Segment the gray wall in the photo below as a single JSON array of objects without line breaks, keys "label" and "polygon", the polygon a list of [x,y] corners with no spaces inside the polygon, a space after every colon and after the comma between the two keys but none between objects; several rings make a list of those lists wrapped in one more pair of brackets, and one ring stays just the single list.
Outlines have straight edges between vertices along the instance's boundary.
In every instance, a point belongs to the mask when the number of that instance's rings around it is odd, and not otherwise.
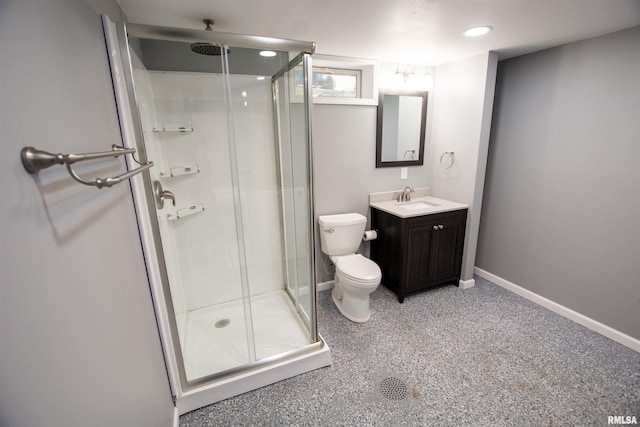
[{"label": "gray wall", "polygon": [[[436,67],[436,79],[434,87],[434,99],[433,136],[427,157],[430,176],[431,192],[433,196],[469,205],[460,284],[464,289],[474,285],[473,274],[483,195],[483,188],[491,125],[497,66],[497,54],[490,52],[481,54]],[[455,160],[451,168],[445,170],[440,163],[441,155],[446,152],[454,152]]]},{"label": "gray wall", "polygon": [[638,269],[640,252],[640,26],[632,29],[504,61],[499,64],[497,90],[476,266],[635,338],[640,339],[640,276]]},{"label": "gray wall", "polygon": [[[375,168],[377,107],[373,106],[315,104],[313,108],[313,140],[315,203],[316,216],[339,213],[356,212],[369,217],[368,193],[402,189],[407,185],[422,187],[428,186],[428,175],[427,166],[413,166],[408,168],[408,179],[404,180],[400,179],[400,168]],[[318,239],[316,249],[319,283],[334,279],[322,271],[323,258]],[[364,241],[359,251],[368,255],[370,243]],[[430,120],[427,122],[427,140],[429,136]]]},{"label": "gray wall", "polygon": [[[100,15],[104,11],[119,20],[121,11],[114,0],[1,0],[0,5],[0,138],[2,149],[0,156],[0,273],[0,426],[167,426],[172,425],[173,408],[144,265],[130,189],[127,183],[101,190],[76,184],[60,165],[31,176],[25,172],[19,160],[21,147],[30,145],[55,153],[103,151],[121,141]],[[112,159],[81,167],[85,174],[105,177],[118,172],[124,165]]]},{"label": "gray wall", "polygon": [[[368,193],[399,190],[408,185],[415,187],[430,187],[433,195],[469,205],[470,209],[465,246],[465,263],[471,265],[462,272],[465,286],[473,286],[472,274],[482,198],[482,179],[484,175],[491,117],[497,59],[495,54],[487,53],[437,67],[434,88],[428,98],[424,165],[408,167],[408,179],[400,180],[400,168],[375,168],[375,155],[377,108],[373,106],[315,104],[313,110],[313,134],[316,216],[335,213],[356,212],[369,216]],[[457,159],[453,174],[444,174],[438,161],[443,151],[455,151]],[[332,280],[333,276],[322,271],[323,259],[318,240],[317,249],[318,283]],[[371,243],[363,242],[359,251],[368,256]]]}]

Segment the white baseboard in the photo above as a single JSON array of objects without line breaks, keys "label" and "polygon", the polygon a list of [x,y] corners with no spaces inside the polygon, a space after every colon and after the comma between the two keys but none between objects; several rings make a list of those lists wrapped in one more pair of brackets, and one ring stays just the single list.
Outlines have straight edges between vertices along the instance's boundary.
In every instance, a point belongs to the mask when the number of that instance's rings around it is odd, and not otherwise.
[{"label": "white baseboard", "polygon": [[[333,289],[334,285],[334,281],[325,281],[327,282],[318,283],[317,286],[317,292],[320,292]],[[472,287],[475,286],[475,279],[472,279],[468,280],[459,280],[459,288],[462,289],[467,289]]]},{"label": "white baseboard", "polygon": [[458,285],[460,289],[468,289],[474,286],[475,286],[475,279],[471,278],[473,279],[465,280],[459,280],[459,285]]},{"label": "white baseboard", "polygon": [[575,311],[517,285],[507,280],[479,268],[475,267],[474,271],[477,275],[486,279],[535,303],[542,306],[592,330],[625,346],[630,348],[636,352],[640,352],[640,340],[625,334]]},{"label": "white baseboard", "polygon": [[316,287],[318,293],[319,292],[320,292],[333,289],[334,285],[334,281],[332,279],[331,281],[321,282],[323,283],[318,283]]},{"label": "white baseboard", "polygon": [[174,416],[173,427],[179,427],[179,415],[180,415],[177,407],[174,407]]}]

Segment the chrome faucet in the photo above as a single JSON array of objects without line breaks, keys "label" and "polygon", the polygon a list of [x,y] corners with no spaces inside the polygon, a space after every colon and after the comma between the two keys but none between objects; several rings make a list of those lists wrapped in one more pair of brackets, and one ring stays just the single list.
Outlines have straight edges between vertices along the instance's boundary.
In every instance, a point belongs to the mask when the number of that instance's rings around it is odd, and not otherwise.
[{"label": "chrome faucet", "polygon": [[403,191],[401,195],[399,196],[400,200],[399,201],[403,202],[410,201],[411,199],[411,192],[414,192],[414,189],[410,186],[406,186]]}]

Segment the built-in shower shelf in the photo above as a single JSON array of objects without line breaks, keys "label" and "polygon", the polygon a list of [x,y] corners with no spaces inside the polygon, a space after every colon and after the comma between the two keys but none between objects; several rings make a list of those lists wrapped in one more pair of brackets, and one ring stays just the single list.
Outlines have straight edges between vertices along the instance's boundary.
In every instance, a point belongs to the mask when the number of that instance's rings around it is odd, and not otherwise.
[{"label": "built-in shower shelf", "polygon": [[189,132],[193,132],[194,130],[192,122],[163,122],[162,127],[154,127],[152,132],[176,132],[180,133]]},{"label": "built-in shower shelf", "polygon": [[178,220],[194,214],[204,212],[205,209],[203,203],[198,204],[194,205],[187,208],[178,209],[175,213],[171,214],[167,214],[167,220]]},{"label": "built-in shower shelf", "polygon": [[169,172],[160,172],[160,176],[163,178],[180,176],[199,173],[200,172],[199,165],[194,164],[192,165],[188,165],[170,168]]}]

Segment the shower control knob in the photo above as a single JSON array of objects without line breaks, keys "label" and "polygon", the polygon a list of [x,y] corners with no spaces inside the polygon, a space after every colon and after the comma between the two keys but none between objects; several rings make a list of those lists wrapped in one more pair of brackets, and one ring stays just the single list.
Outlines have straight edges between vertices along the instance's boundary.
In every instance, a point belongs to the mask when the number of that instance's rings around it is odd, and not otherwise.
[{"label": "shower control knob", "polygon": [[172,192],[163,189],[161,184],[159,181],[155,181],[153,187],[155,199],[158,209],[163,209],[164,205],[165,199],[171,200],[173,206],[175,206],[175,197]]}]

